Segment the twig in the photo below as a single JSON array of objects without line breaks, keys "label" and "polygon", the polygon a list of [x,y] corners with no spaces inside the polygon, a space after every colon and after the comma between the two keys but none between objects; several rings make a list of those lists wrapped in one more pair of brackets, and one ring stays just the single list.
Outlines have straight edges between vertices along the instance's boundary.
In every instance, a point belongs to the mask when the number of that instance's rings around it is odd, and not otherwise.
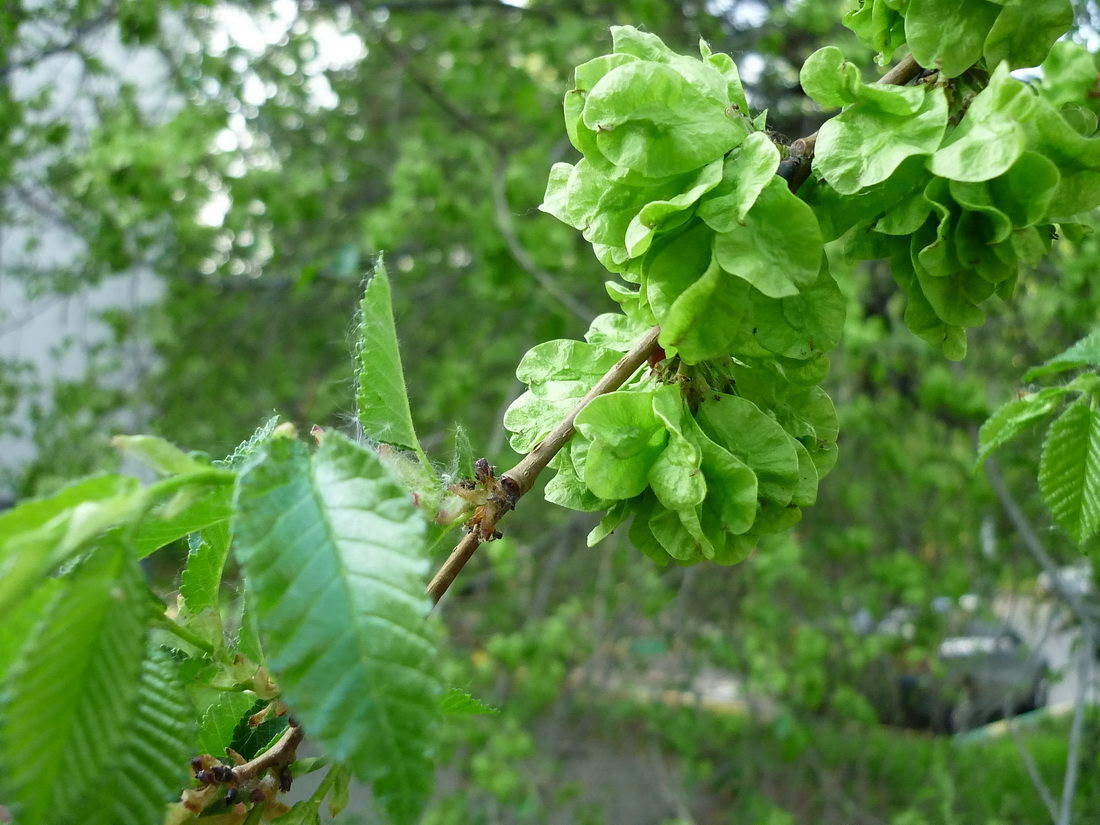
[{"label": "twig", "polygon": [[1082,737],[1085,708],[1093,654],[1093,639],[1088,625],[1084,625],[1079,653],[1078,683],[1076,687],[1074,715],[1070,733],[1059,817],[1055,825],[1071,825],[1073,803],[1078,775],[1078,757]]},{"label": "twig", "polygon": [[1058,825],[1059,818],[1057,804],[1042,776],[1035,761],[1034,757],[1024,744],[1015,723],[1015,717],[1011,717],[1007,721],[1007,728],[1020,758],[1031,781],[1048,812],[1054,825]]},{"label": "twig", "polygon": [[[521,496],[530,491],[539,475],[573,435],[575,417],[591,399],[619,388],[658,348],[659,327],[653,327],[622,359],[609,370],[547,437],[501,478],[502,485],[509,494],[509,501],[491,501],[479,508],[477,515],[478,527],[466,533],[429,583],[427,591],[433,602],[438,602],[485,538],[492,536],[497,523]],[[817,134],[796,140],[790,152],[798,152],[799,161],[784,174],[780,173],[787,181],[792,192],[796,191],[808,176]],[[917,76],[923,69],[908,55],[877,82],[890,85],[903,85]],[[444,109],[461,125],[471,128],[464,113],[454,111],[447,100]],[[443,105],[434,90],[421,84],[425,91]],[[394,46],[383,39],[384,47],[393,50]]]},{"label": "twig", "polygon": [[881,78],[877,82],[884,85],[905,85],[918,76],[923,70],[922,68],[911,55],[908,55],[892,68]]},{"label": "twig", "polygon": [[[502,485],[512,494],[513,503],[532,489],[536,478],[573,435],[576,415],[595,397],[616,390],[624,384],[658,347],[659,327],[653,327],[592,388],[563,420],[529,453],[517,464],[501,476]],[[480,530],[472,530],[463,537],[428,585],[427,591],[434,602],[438,602],[481,543],[483,535],[491,535],[496,524],[508,509],[504,502],[491,501],[484,506]]]},{"label": "twig", "polygon": [[495,174],[492,179],[492,186],[496,223],[513,258],[542,287],[546,294],[553,298],[574,315],[586,322],[592,317],[592,311],[562,288],[555,277],[541,268],[533,259],[519,238],[514,226],[511,207],[507,199],[506,185],[507,155],[500,154]]},{"label": "twig", "polygon": [[[262,776],[268,769],[286,767],[296,759],[296,750],[304,735],[301,727],[292,722],[281,738],[267,750],[250,761],[232,769],[236,786]],[[180,801],[170,811],[165,821],[165,825],[182,825],[197,817],[223,794],[225,789],[219,784],[209,784],[202,788],[185,790]]]},{"label": "twig", "polygon": [[381,31],[377,41],[399,67],[427,97],[431,99],[455,125],[464,130],[477,135],[500,153],[505,147],[475,116],[465,111],[458,106],[424,74],[413,64],[413,54],[404,52]]}]

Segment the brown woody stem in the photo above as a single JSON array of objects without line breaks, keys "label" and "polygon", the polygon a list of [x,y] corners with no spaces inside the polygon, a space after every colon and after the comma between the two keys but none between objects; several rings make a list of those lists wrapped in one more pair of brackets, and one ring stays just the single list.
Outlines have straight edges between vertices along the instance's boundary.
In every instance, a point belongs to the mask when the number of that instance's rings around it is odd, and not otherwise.
[{"label": "brown woody stem", "polygon": [[[501,481],[513,491],[513,502],[531,490],[537,477],[573,435],[575,418],[588,402],[598,396],[620,388],[658,348],[659,327],[654,327],[645,334],[589,391],[573,409],[537,446],[512,468],[503,474]],[[483,536],[492,534],[496,524],[510,508],[502,501],[492,501],[484,505],[480,528],[466,533],[428,585],[427,592],[434,602],[438,602],[481,543]]]},{"label": "brown woody stem", "polygon": [[[262,776],[267,770],[282,768],[294,762],[297,748],[303,737],[303,730],[298,724],[291,724],[278,741],[265,751],[250,761],[233,768],[234,781],[230,786],[242,785]],[[223,784],[209,784],[197,789],[189,789],[184,791],[180,802],[172,808],[165,821],[165,825],[182,825],[197,817],[208,807],[225,794],[227,787]]]}]

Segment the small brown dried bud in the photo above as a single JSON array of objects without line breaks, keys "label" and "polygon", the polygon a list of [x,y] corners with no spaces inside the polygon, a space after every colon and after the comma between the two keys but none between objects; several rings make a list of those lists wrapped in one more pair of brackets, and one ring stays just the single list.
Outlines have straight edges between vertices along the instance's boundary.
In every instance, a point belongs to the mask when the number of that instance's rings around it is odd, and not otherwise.
[{"label": "small brown dried bud", "polygon": [[249,796],[250,801],[255,803],[259,802],[263,802],[265,799],[265,793],[259,788],[255,788],[257,789],[252,790]]},{"label": "small brown dried bud", "polygon": [[293,776],[289,766],[283,766],[279,773],[279,788],[283,793],[290,791],[293,780]]},{"label": "small brown dried bud", "polygon": [[226,748],[227,754],[237,766],[246,764],[247,760],[240,754],[231,748]]},{"label": "small brown dried bud", "polygon": [[227,783],[235,780],[235,775],[232,769],[228,766],[220,764],[213,767],[210,772],[216,781],[220,783]]},{"label": "small brown dried bud", "polygon": [[225,803],[228,805],[232,805],[237,799],[238,795],[238,791],[236,787],[232,787],[228,789],[225,795]]},{"label": "small brown dried bud", "polygon": [[207,770],[199,770],[195,775],[196,780],[204,784],[213,784],[215,781],[213,774]]}]

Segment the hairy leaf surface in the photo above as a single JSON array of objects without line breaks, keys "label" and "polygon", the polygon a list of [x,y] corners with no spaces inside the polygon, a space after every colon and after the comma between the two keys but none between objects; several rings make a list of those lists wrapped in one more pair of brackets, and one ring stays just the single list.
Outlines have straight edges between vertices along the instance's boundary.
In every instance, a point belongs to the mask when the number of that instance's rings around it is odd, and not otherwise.
[{"label": "hairy leaf surface", "polygon": [[1039,477],[1040,491],[1056,522],[1078,543],[1082,543],[1100,530],[1100,413],[1084,400],[1071,406],[1052,424],[1043,448]]},{"label": "hairy leaf surface", "polygon": [[423,590],[426,565],[424,546],[425,524],[406,491],[392,480],[375,455],[337,434],[328,434],[314,456],[301,443],[283,439],[273,440],[242,476],[238,489],[235,550],[244,568],[271,667],[292,710],[333,759],[349,762],[361,779],[373,781],[375,793],[395,822],[412,822],[429,796],[433,774],[431,728],[437,709],[438,682],[432,670],[435,648],[424,619],[430,604]]},{"label": "hairy leaf surface", "polygon": [[419,450],[419,444],[412,421],[392,310],[390,282],[383,262],[380,256],[361,302],[361,314],[358,332],[357,390],[356,395],[359,421],[368,437],[406,449]]}]

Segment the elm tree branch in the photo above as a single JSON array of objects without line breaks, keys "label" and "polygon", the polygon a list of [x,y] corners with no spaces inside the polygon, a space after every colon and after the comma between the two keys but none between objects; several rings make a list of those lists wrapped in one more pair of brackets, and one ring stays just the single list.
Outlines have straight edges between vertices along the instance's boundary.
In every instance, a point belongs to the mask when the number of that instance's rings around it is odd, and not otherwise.
[{"label": "elm tree branch", "polygon": [[[515,504],[517,500],[531,490],[538,476],[574,434],[574,422],[577,415],[591,399],[619,388],[660,348],[658,342],[660,328],[655,325],[596,384],[557,426],[516,465],[501,476],[500,483],[506,496],[492,499],[477,509],[474,518],[467,523],[467,531],[427,586],[427,593],[435,604],[443,596],[482,542],[493,537],[498,522]],[[796,191],[809,175],[817,133],[792,143],[789,159],[778,172],[788,183],[791,191]],[[877,82],[889,85],[906,85],[924,70],[908,55]]]},{"label": "elm tree branch", "polygon": [[[268,770],[286,767],[295,761],[297,748],[303,737],[303,730],[298,724],[292,723],[277,742],[265,751],[250,761],[233,768],[234,781],[233,785],[242,785],[260,777]],[[208,784],[201,788],[185,790],[181,799],[170,811],[165,821],[166,825],[182,825],[199,816],[208,807],[225,794],[226,788],[221,784]]]},{"label": "elm tree branch", "polygon": [[492,536],[497,523],[519,498],[531,491],[537,477],[574,434],[574,424],[577,414],[595,397],[619,389],[658,349],[659,327],[653,327],[599,380],[570,412],[539,444],[518,463],[501,476],[501,486],[511,499],[494,499],[479,508],[477,528],[468,531],[429,583],[427,591],[434,602],[438,602],[483,540]]}]

